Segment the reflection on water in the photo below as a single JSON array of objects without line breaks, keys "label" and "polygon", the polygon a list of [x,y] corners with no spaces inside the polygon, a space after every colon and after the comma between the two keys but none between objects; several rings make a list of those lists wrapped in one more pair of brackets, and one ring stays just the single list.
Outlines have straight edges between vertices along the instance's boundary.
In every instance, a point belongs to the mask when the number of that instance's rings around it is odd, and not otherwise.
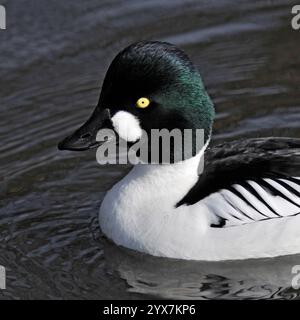
[{"label": "reflection on water", "polygon": [[300,292],[291,288],[291,283],[294,276],[291,271],[293,266],[299,264],[300,256],[279,257],[275,259],[266,259],[242,261],[212,262],[206,262],[188,261],[157,258],[141,254],[109,244],[104,251],[108,266],[113,270],[117,270],[120,276],[127,282],[130,292],[149,295],[157,298],[188,299],[293,299],[300,296]]},{"label": "reflection on water", "polygon": [[6,32],[0,32],[0,102],[0,204],[0,264],[7,268],[7,290],[0,292],[0,299],[44,298],[86,299],[117,298],[142,299],[151,297],[160,298],[235,299],[250,298],[295,299],[300,293],[291,288],[291,267],[300,263],[300,257],[285,257],[267,260],[213,263],[182,261],[149,257],[114,246],[104,239],[98,226],[97,216],[101,200],[108,189],[130,169],[118,166],[101,167],[96,162],[94,152],[82,153],[59,153],[56,148],[58,141],[87,118],[97,101],[101,82],[110,61],[119,50],[130,43],[142,39],[156,39],[169,41],[179,45],[186,50],[201,72],[209,92],[216,104],[217,118],[214,128],[214,142],[230,139],[273,135],[299,137],[300,80],[299,65],[300,33],[291,29],[290,25],[292,1],[240,1],[238,7],[233,0],[215,1],[202,0],[174,1],[100,1],[46,1],[20,0],[6,3],[8,24]]}]

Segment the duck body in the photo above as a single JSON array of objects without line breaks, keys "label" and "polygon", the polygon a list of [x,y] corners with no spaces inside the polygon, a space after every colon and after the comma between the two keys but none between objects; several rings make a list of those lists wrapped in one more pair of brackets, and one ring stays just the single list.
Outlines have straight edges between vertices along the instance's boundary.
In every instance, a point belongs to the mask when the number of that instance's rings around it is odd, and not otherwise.
[{"label": "duck body", "polygon": [[[100,227],[105,235],[119,245],[152,255],[172,258],[213,261],[270,257],[300,253],[300,139],[284,138],[271,138],[251,139],[227,142],[217,146],[209,147],[214,115],[214,106],[202,82],[200,74],[184,52],[170,44],[156,41],[143,41],[131,45],[120,52],[113,60],[106,74],[98,103],[91,117],[79,129],[59,143],[59,149],[80,151],[103,146],[104,141],[96,137],[105,129],[111,128],[118,138],[130,143],[141,143],[144,133],[150,137],[153,130],[179,130],[182,134],[187,129],[191,130],[194,138],[198,129],[203,130],[203,142],[200,146],[192,139],[187,145],[189,156],[179,161],[175,157],[179,153],[172,149],[169,163],[163,163],[160,158],[155,162],[142,161],[134,166],[130,172],[107,193],[101,205],[99,216]],[[154,154],[150,147],[148,156]]]},{"label": "duck body", "polygon": [[[99,220],[103,232],[116,243],[135,250],[157,256],[184,259],[213,261],[270,257],[300,253],[300,179],[289,175],[289,171],[300,173],[300,139],[275,138],[235,141],[217,146],[200,153],[195,157],[180,163],[168,165],[138,165],[109,191],[104,199],[100,209]],[[205,163],[203,173],[198,176],[197,169],[199,162],[204,155]],[[275,186],[279,192],[274,194]],[[285,188],[276,181],[281,181]],[[236,195],[240,191],[240,198]]]}]

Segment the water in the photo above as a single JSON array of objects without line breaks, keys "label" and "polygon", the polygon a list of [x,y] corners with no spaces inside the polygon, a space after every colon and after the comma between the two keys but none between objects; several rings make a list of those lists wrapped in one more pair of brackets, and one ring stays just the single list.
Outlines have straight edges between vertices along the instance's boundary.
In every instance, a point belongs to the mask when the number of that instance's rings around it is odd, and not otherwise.
[{"label": "water", "polygon": [[95,151],[85,153],[57,152],[57,142],[79,125],[88,117],[97,102],[100,86],[110,61],[119,50],[132,42],[142,39],[168,40],[185,49],[200,70],[209,92],[215,103],[218,114],[214,127],[214,142],[243,137],[254,137],[270,135],[300,137],[300,71],[300,31],[293,31],[290,25],[292,1],[208,1],[130,1],[28,0],[1,1],[7,10],[7,31],[0,31],[0,137],[0,264],[7,268],[7,290],[0,292],[0,299],[84,299],[207,298],[239,299],[250,298],[290,299],[299,297],[300,293],[291,288],[291,266],[300,263],[300,256],[237,262],[211,263],[180,261],[151,257],[120,248],[110,243],[102,236],[97,220],[100,203],[106,191],[128,171],[127,167],[115,166],[100,167],[96,162]]}]

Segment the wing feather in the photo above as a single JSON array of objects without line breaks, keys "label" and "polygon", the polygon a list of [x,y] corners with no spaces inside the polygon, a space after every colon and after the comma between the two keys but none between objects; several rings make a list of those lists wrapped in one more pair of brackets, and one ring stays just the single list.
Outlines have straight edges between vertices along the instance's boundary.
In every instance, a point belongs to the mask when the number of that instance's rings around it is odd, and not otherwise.
[{"label": "wing feather", "polygon": [[230,142],[211,148],[205,156],[205,163],[204,172],[200,175],[197,183],[177,205],[177,207],[183,204],[192,205],[200,201],[206,204],[211,214],[215,216],[219,222],[215,227],[226,227],[249,223],[253,223],[264,220],[282,218],[300,214],[300,139],[280,138],[270,138],[266,139],[250,139],[245,141]]}]

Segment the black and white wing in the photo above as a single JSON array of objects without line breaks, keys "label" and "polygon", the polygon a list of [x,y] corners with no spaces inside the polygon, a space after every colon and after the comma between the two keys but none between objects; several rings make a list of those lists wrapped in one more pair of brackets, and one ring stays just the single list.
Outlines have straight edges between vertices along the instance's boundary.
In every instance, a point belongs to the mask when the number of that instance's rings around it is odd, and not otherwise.
[{"label": "black and white wing", "polygon": [[249,139],[241,141],[229,142],[210,148],[206,153],[204,171],[195,185],[176,206],[191,205],[201,202],[207,206],[213,217],[212,227],[226,227],[255,222],[263,220],[281,218],[300,214],[300,139],[284,138],[265,138],[263,139]]}]

